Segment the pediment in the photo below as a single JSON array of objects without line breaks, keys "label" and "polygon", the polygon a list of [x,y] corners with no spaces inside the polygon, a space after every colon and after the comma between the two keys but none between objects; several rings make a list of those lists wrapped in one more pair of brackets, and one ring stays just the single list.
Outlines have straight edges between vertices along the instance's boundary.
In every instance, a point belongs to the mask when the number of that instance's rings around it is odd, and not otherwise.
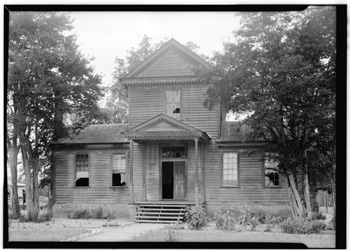
[{"label": "pediment", "polygon": [[201,131],[193,127],[175,119],[169,116],[162,113],[162,114],[152,118],[147,121],[140,124],[130,129],[129,132],[169,132],[174,131],[172,132],[191,131]]},{"label": "pediment", "polygon": [[125,78],[152,77],[180,76],[192,76],[196,75],[195,70],[198,68],[206,68],[210,65],[204,60],[193,52],[178,42],[174,39],[171,39],[166,43],[143,62],[126,75]]}]

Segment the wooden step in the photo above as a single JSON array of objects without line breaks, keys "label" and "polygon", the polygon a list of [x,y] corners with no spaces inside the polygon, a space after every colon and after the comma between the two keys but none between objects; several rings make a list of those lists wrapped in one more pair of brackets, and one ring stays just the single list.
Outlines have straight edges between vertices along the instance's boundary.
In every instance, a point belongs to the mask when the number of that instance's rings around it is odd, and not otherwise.
[{"label": "wooden step", "polygon": [[148,218],[157,219],[163,219],[161,218],[168,219],[173,219],[178,220],[176,219],[182,220],[182,218],[180,217],[174,217],[168,216],[164,217],[148,216],[137,216],[139,215],[135,216],[135,218],[140,218],[144,219],[142,218],[150,219]]},{"label": "wooden step", "polygon": [[141,212],[136,212],[137,215],[140,214],[156,215],[183,215],[186,213],[177,212],[179,213],[171,213],[161,212],[163,213],[155,212],[150,212],[145,211]]},{"label": "wooden step", "polygon": [[172,209],[166,208],[137,208],[137,211],[141,210],[142,211],[178,211],[183,212],[187,210],[184,209],[176,209],[170,208]]},{"label": "wooden step", "polygon": [[157,204],[152,205],[154,204],[150,205],[152,204],[148,205],[148,204],[146,205],[142,204],[144,205],[139,205],[139,207],[179,207],[184,208],[188,205],[183,205],[179,204],[181,205],[169,204],[161,204],[155,205]]},{"label": "wooden step", "polygon": [[176,221],[172,221],[160,220],[159,221],[155,220],[136,220],[137,223],[160,223],[167,224],[171,223],[172,224],[176,223]]}]

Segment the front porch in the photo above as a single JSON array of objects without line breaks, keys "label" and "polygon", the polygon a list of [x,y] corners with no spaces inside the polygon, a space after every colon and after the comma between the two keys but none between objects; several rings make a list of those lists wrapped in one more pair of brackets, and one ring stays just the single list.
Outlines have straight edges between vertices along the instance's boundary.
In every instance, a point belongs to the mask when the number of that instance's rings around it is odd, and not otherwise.
[{"label": "front porch", "polygon": [[130,141],[130,162],[129,166],[130,188],[130,204],[150,205],[150,202],[156,205],[169,204],[169,205],[176,204],[189,205],[204,202],[205,198],[204,193],[204,146],[210,139],[206,133],[164,114],[161,114],[123,133]]}]

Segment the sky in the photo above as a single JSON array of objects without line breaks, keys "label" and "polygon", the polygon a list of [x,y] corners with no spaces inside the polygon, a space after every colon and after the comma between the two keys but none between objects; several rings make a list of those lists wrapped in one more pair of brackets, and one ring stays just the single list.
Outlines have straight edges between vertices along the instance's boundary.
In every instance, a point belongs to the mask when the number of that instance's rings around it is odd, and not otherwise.
[{"label": "sky", "polygon": [[72,12],[71,16],[74,20],[73,24],[78,43],[83,54],[90,57],[94,57],[95,59],[93,64],[96,72],[103,75],[103,85],[110,85],[116,57],[123,58],[127,55],[127,51],[133,47],[137,47],[145,34],[152,38],[152,42],[158,42],[166,38],[173,38],[183,44],[191,41],[200,47],[198,52],[212,57],[214,51],[219,51],[223,49],[223,42],[229,41],[233,41],[232,31],[238,28],[239,23],[239,19],[234,12],[127,12]]}]

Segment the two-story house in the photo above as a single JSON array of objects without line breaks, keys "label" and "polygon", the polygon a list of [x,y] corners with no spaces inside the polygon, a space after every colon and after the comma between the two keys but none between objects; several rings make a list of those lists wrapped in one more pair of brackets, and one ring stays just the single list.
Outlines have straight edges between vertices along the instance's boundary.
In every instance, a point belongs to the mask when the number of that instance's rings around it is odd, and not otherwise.
[{"label": "two-story house", "polygon": [[211,213],[219,206],[226,203],[237,205],[251,205],[284,206],[289,204],[286,181],[281,177],[274,162],[269,162],[264,156],[263,149],[267,144],[262,141],[255,141],[249,136],[250,130],[245,126],[241,126],[234,122],[226,122],[219,106],[214,107],[210,112],[203,104],[209,85],[202,81],[196,73],[196,69],[210,67],[207,62],[175,40],[171,39],[123,78],[122,82],[127,89],[129,101],[129,124],[97,125],[89,126],[73,139],[56,143],[54,173],[54,197],[56,206],[86,206],[91,207],[102,206],[109,210],[114,210],[120,215],[130,214],[138,220],[158,222],[159,214],[163,214],[163,220],[168,221],[176,220],[186,205],[203,203]]}]

